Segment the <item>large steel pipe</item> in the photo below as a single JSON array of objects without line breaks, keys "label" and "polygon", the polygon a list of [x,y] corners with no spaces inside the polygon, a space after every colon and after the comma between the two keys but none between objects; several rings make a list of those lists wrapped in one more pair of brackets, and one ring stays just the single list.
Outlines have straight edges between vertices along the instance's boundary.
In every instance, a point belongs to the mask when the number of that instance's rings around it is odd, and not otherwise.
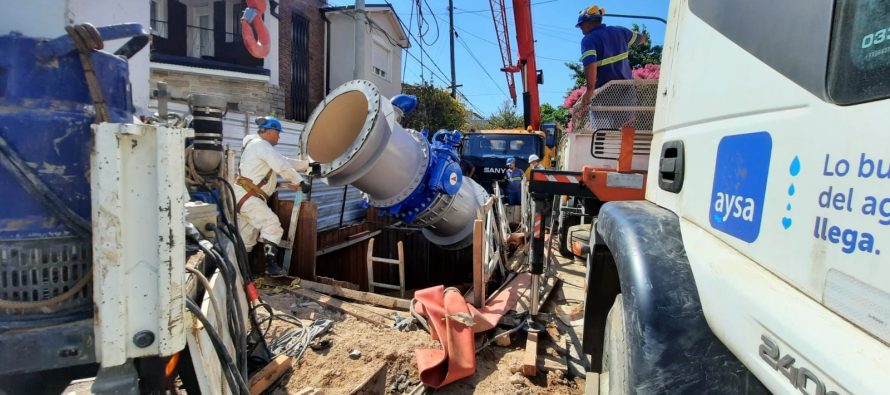
[{"label": "large steel pipe", "polygon": [[315,109],[309,120],[302,141],[303,153],[312,160],[321,163],[321,175],[329,185],[351,185],[364,192],[366,201],[372,206],[409,224],[423,228],[423,233],[431,242],[449,249],[463,248],[471,243],[474,219],[477,211],[487,197],[484,189],[470,179],[462,179],[455,146],[461,141],[459,132],[438,131],[430,144],[425,135],[411,129],[405,129],[397,122],[397,110],[369,81],[355,80],[346,83],[334,90]]}]

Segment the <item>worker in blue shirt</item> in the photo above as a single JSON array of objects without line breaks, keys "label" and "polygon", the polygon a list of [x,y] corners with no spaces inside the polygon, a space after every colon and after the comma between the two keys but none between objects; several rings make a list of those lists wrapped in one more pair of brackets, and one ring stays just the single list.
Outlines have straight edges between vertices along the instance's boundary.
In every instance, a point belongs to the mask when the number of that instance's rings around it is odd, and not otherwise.
[{"label": "worker in blue shirt", "polygon": [[508,168],[505,173],[505,181],[507,181],[507,185],[506,189],[507,195],[507,204],[512,205],[519,205],[521,202],[521,184],[523,177],[523,171],[516,166],[515,158],[508,158],[506,162]]},{"label": "worker in blue shirt", "polygon": [[632,79],[630,63],[628,59],[630,46],[644,44],[648,41],[646,37],[624,27],[616,26],[608,26],[602,23],[602,18],[605,13],[604,9],[594,5],[582,10],[579,15],[576,26],[581,29],[584,36],[581,42],[582,55],[581,59],[584,69],[587,90],[580,100],[581,106],[587,106],[596,89],[613,80],[623,80]]}]

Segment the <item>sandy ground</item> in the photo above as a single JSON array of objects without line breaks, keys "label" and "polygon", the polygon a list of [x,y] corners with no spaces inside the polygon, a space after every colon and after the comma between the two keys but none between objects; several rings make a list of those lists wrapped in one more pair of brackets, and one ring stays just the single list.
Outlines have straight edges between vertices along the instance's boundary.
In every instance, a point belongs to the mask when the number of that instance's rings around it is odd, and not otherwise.
[{"label": "sandy ground", "polygon": [[[305,306],[307,301],[288,293],[279,293],[274,295],[264,295],[265,300],[277,310],[293,314],[309,322],[309,318],[327,318],[335,321],[331,331],[319,339],[333,341],[331,348],[319,352],[308,350],[290,373],[272,389],[272,394],[348,394],[380,368],[381,363],[387,365],[386,394],[397,394],[408,393],[420,383],[413,350],[423,348],[440,348],[439,343],[431,340],[429,334],[422,330],[402,332],[389,328],[379,328],[348,315],[312,304]],[[512,345],[504,348],[493,344],[478,354],[476,374],[440,389],[434,393],[450,394],[583,394],[584,379],[567,379],[562,371],[540,372],[536,377],[526,378],[517,373],[524,350],[524,333],[514,335]],[[543,352],[559,355],[552,341],[543,344]],[[361,357],[354,359],[349,356],[351,350],[360,350]],[[286,324],[276,325],[278,331],[286,330]]]}]

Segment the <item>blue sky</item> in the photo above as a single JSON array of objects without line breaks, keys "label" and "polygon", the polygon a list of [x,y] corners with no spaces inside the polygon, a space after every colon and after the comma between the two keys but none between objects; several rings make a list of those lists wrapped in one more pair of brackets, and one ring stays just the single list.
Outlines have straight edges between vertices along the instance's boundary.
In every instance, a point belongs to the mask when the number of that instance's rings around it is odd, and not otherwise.
[{"label": "blue sky", "polygon": [[[660,21],[619,18],[608,18],[608,13],[658,16],[666,19],[669,0],[602,0],[598,1],[560,0],[532,0],[532,15],[536,45],[537,68],[544,70],[544,84],[539,86],[541,103],[561,104],[565,93],[572,83],[569,69],[564,66],[565,61],[577,61],[580,55],[581,32],[574,27],[579,10],[594,3],[606,9],[606,24],[629,26],[634,23],[645,24],[655,44],[663,43],[665,26]],[[457,83],[464,85],[459,89],[472,105],[472,109],[487,117],[509,99],[505,75],[500,70],[502,64],[488,0],[454,0],[455,14],[455,27],[458,36],[455,40],[456,73]],[[416,7],[411,7],[415,0],[389,0],[413,36],[409,55],[403,54],[403,82],[413,83],[431,79],[435,86],[445,87],[450,79],[447,0],[427,0],[432,12],[424,4],[423,13],[428,26],[422,45],[418,32]],[[511,45],[514,62],[517,56],[511,0],[505,0],[510,27]],[[518,97],[516,113],[522,113],[520,74],[515,74]],[[331,5],[352,5],[353,1],[341,0],[330,0]],[[367,4],[378,4],[386,1],[366,0]],[[421,69],[420,58],[425,65]]]}]

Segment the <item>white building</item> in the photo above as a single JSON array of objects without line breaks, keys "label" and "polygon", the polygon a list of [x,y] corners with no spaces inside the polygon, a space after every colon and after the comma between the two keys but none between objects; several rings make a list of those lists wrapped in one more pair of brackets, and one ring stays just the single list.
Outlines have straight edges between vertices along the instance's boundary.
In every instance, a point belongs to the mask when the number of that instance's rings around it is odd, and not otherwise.
[{"label": "white building", "polygon": [[327,22],[326,31],[328,50],[326,91],[330,91],[343,83],[354,79],[356,63],[365,65],[359,72],[360,78],[373,82],[387,98],[401,93],[401,76],[402,49],[410,47],[407,35],[391,4],[369,4],[365,6],[370,27],[366,42],[365,59],[361,62],[355,62],[355,10],[353,6],[322,8],[323,15]]}]

